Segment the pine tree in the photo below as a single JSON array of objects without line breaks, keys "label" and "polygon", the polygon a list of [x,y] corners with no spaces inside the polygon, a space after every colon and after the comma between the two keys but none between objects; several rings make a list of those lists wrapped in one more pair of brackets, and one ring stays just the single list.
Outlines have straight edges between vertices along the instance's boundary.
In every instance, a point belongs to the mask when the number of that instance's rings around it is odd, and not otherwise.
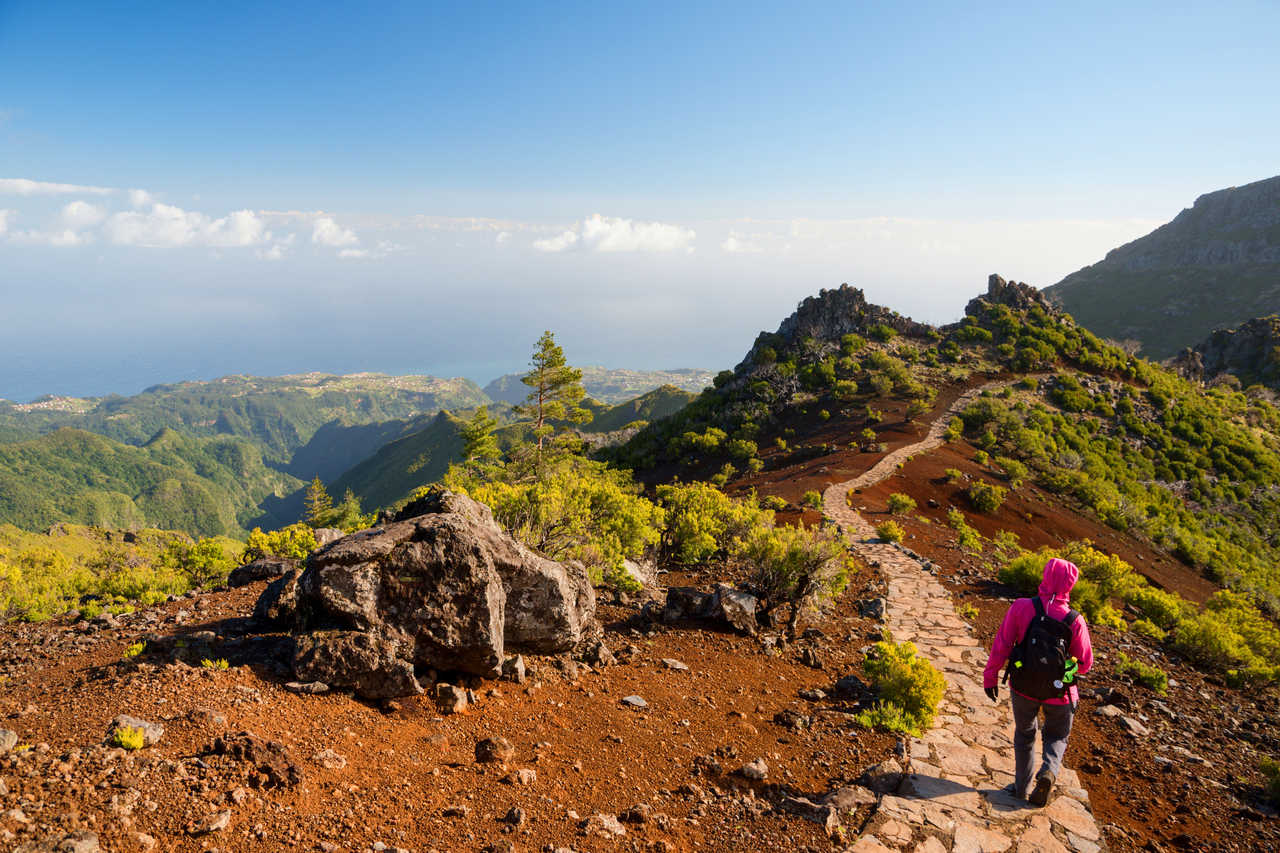
[{"label": "pine tree", "polygon": [[318,526],[318,522],[322,515],[332,509],[332,500],[323,483],[317,475],[308,487],[304,498],[305,512],[305,519],[308,524],[314,527]]},{"label": "pine tree", "polygon": [[532,389],[524,404],[514,408],[518,414],[533,420],[538,453],[542,452],[546,438],[555,432],[549,421],[567,421],[580,424],[590,422],[593,413],[579,405],[585,396],[585,390],[582,385],[582,371],[571,367],[567,364],[562,348],[556,344],[552,332],[546,330],[538,341],[530,363],[532,369],[520,380]]},{"label": "pine tree", "polygon": [[501,458],[501,451],[493,432],[497,424],[496,419],[490,417],[486,406],[482,406],[477,409],[468,423],[461,428],[460,435],[463,441],[463,458],[468,464],[478,466],[495,462]]}]

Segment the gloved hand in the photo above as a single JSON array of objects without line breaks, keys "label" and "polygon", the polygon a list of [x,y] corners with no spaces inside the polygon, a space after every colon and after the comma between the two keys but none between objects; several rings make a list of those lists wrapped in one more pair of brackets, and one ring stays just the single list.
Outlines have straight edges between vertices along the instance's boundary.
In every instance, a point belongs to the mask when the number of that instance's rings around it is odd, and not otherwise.
[{"label": "gloved hand", "polygon": [[984,691],[989,698],[994,702],[998,701],[999,687],[997,686],[984,688]]}]

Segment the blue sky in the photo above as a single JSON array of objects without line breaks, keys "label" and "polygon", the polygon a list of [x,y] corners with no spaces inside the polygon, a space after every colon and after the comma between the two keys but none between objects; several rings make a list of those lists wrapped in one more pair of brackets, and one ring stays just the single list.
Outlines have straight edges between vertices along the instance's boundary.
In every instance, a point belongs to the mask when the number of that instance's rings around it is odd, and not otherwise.
[{"label": "blue sky", "polygon": [[572,361],[634,367],[727,366],[806,295],[846,280],[905,313],[938,323],[955,318],[992,271],[1045,286],[1170,218],[1204,192],[1277,174],[1280,7],[1273,3],[1093,4],[1039,11],[1024,4],[695,3],[381,4],[369,12],[334,3],[0,3],[0,287],[10,313],[0,345],[0,398],[135,391],[150,383],[244,372],[387,370],[487,377],[520,368],[541,329],[554,328]]}]

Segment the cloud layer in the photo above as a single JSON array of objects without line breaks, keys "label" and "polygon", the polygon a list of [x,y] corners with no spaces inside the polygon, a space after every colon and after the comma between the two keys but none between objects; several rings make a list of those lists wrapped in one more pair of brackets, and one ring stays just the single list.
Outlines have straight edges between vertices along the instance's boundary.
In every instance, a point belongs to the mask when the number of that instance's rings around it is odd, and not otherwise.
[{"label": "cloud layer", "polygon": [[563,252],[574,248],[600,252],[693,252],[696,232],[691,228],[659,222],[641,222],[629,219],[594,215],[555,236],[535,241],[531,245],[538,251],[550,253]]}]

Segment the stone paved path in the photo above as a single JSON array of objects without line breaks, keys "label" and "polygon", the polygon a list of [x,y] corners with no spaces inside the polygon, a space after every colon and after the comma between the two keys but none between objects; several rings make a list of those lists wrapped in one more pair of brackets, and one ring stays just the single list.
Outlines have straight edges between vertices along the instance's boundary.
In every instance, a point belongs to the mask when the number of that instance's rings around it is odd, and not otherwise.
[{"label": "stone paved path", "polygon": [[829,487],[824,494],[824,513],[844,529],[861,558],[879,567],[889,582],[885,623],[896,641],[910,640],[944,674],[948,687],[932,730],[909,743],[909,769],[896,793],[884,795],[863,836],[849,849],[857,853],[904,849],[934,853],[1070,851],[1094,853],[1104,848],[1101,836],[1075,772],[1064,767],[1049,805],[1041,810],[999,792],[1013,780],[1012,719],[1005,687],[999,704],[993,704],[981,690],[981,675],[988,651],[956,613],[949,593],[921,562],[893,544],[878,542],[872,526],[846,503],[847,492],[877,483],[892,474],[900,461],[939,446],[949,419],[994,383],[965,393],[935,422],[921,442],[896,450],[858,478]]}]

